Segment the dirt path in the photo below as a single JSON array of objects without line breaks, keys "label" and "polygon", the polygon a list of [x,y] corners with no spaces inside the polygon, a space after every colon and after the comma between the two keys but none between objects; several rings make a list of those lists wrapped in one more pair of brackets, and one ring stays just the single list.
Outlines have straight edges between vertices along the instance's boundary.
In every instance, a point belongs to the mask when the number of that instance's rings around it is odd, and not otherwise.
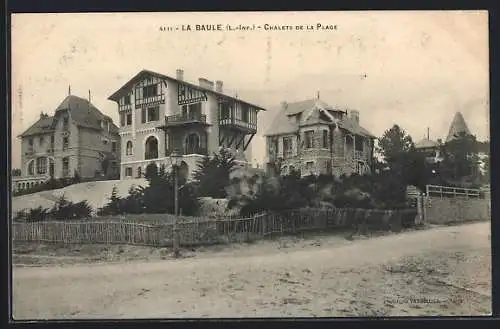
[{"label": "dirt path", "polygon": [[208,255],[189,259],[61,267],[15,268],[13,272],[13,310],[15,319],[66,318],[148,318],[191,317],[344,316],[435,315],[481,315],[491,313],[491,279],[490,226],[488,222],[452,227],[447,227],[351,242],[343,245],[324,245],[278,252],[274,245],[266,255],[261,250],[253,255],[247,251],[243,258],[240,251],[226,252],[216,257]]}]

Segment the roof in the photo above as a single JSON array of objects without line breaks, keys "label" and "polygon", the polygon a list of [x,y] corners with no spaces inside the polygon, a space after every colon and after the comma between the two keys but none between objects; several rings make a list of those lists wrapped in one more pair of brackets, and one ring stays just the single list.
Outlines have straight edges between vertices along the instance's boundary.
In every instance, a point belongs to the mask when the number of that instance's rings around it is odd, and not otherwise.
[{"label": "roof", "polygon": [[37,121],[30,127],[24,132],[19,136],[23,137],[43,134],[45,133],[49,133],[53,131],[52,127],[52,123],[54,118],[53,116],[47,116],[49,117],[45,117],[41,118]]},{"label": "roof", "polygon": [[456,112],[455,116],[454,117],[450,126],[449,132],[447,137],[446,142],[448,142],[456,138],[456,136],[460,135],[461,134],[471,135],[470,131],[468,128],[463,116],[460,112]]},{"label": "roof", "polygon": [[[326,124],[328,125],[337,123],[341,129],[343,129],[355,134],[371,138],[377,138],[367,130],[359,125],[360,124],[350,118],[346,117],[336,122],[323,119],[320,112],[324,110],[335,111],[344,111],[333,107],[318,99],[310,99],[308,100],[286,104],[278,113],[270,126],[265,136],[270,136],[279,135],[297,132],[300,126],[318,124]],[[294,118],[301,113],[300,123]]]},{"label": "roof", "polygon": [[117,102],[123,93],[123,92],[127,90],[143,76],[146,75],[150,75],[155,76],[159,78],[173,81],[180,82],[194,89],[214,94],[218,96],[227,98],[249,105],[258,109],[259,110],[266,111],[263,107],[244,101],[238,98],[227,95],[208,88],[203,87],[186,81],[177,79],[172,77],[149,70],[143,69],[133,77],[127,82],[119,89],[107,98],[110,100]]},{"label": "roof", "polygon": [[102,120],[108,120],[111,122],[110,133],[118,134],[119,129],[113,122],[111,118],[103,113],[87,100],[73,95],[68,95],[55,110],[55,115],[49,117],[41,118],[23,133],[19,136],[24,137],[53,131],[54,127],[55,119],[61,111],[66,110],[70,111],[71,118],[75,121],[78,126],[94,129],[101,129],[100,122]]},{"label": "roof", "polygon": [[415,144],[415,148],[420,149],[430,148],[434,148],[439,146],[438,142],[425,138],[424,138]]}]

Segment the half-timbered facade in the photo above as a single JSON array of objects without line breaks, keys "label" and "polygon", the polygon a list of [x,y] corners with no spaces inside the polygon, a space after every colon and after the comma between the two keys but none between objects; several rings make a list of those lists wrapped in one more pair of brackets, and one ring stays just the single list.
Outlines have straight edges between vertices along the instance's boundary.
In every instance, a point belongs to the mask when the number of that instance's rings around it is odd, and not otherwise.
[{"label": "half-timbered facade", "polygon": [[175,150],[183,155],[181,171],[189,179],[197,166],[198,161],[205,155],[212,155],[222,147],[230,149],[242,165],[248,165],[251,160],[251,152],[250,143],[257,132],[257,118],[258,112],[265,109],[237,98],[224,94],[222,81],[213,82],[203,78],[196,84],[185,81],[183,71],[177,70],[175,78],[144,69],[108,98],[117,103],[120,117],[120,131],[122,146],[121,178],[142,177],[148,164],[152,162],[170,167],[170,154]]},{"label": "half-timbered facade", "polygon": [[300,171],[303,176],[313,174],[331,174],[338,177],[343,174],[348,175],[353,173],[362,174],[370,173],[373,158],[374,136],[359,124],[359,112],[353,109],[349,114],[346,110],[332,107],[320,100],[318,94],[318,98],[292,103],[283,102],[281,108],[266,134],[267,150],[267,161],[269,170],[277,171],[281,174],[287,174],[293,170]]}]

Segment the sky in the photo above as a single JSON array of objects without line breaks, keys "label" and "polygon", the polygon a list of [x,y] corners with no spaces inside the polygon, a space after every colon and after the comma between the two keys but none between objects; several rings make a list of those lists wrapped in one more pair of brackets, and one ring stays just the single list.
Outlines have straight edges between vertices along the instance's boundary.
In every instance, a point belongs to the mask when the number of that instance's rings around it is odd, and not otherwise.
[{"label": "sky", "polygon": [[[337,12],[158,13],[33,14],[14,14],[12,21],[12,166],[20,166],[20,140],[16,137],[38,120],[41,111],[51,114],[67,95],[69,85],[73,95],[87,98],[90,89],[92,101],[100,110],[118,122],[117,104],[106,99],[143,68],[174,77],[176,69],[183,68],[185,80],[196,83],[199,77],[224,81],[224,92],[269,109],[258,116],[258,135],[251,141],[254,161],[263,163],[265,155],[265,140],[263,136],[283,101],[291,102],[314,98],[319,91],[321,99],[329,104],[359,110],[361,125],[379,137],[394,124],[399,125],[417,141],[423,138],[429,127],[431,139],[446,138],[451,121],[457,110],[462,113],[471,131],[480,140],[489,139],[489,81],[488,16],[486,11],[419,11]],[[293,31],[259,29],[252,31],[161,31],[160,27],[189,25],[207,24],[290,25]],[[337,29],[294,30],[297,25],[316,27],[317,23]]]}]

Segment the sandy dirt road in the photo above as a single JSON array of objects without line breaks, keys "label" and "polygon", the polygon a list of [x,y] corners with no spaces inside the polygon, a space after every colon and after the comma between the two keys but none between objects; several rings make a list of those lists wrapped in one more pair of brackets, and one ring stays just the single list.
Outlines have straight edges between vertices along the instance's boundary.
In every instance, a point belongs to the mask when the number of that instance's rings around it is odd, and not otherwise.
[{"label": "sandy dirt road", "polygon": [[453,227],[443,227],[344,243],[277,250],[270,242],[267,252],[263,252],[262,245],[253,255],[251,250],[202,255],[193,258],[112,264],[74,265],[67,267],[13,268],[13,319],[156,318],[216,317],[350,316],[486,315],[491,312],[491,247],[489,223],[475,223]]}]

